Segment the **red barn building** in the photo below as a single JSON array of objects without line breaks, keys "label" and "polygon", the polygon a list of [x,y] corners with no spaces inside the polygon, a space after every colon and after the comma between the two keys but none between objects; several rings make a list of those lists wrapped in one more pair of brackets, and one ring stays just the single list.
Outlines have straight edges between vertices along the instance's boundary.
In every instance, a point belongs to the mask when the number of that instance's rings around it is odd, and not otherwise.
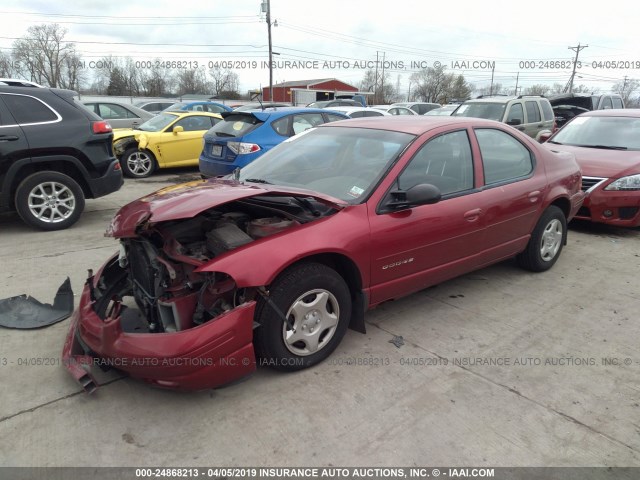
[{"label": "red barn building", "polygon": [[292,81],[284,82],[273,85],[273,101],[269,96],[269,87],[267,86],[262,89],[263,97],[263,101],[285,102],[289,102],[295,105],[305,105],[314,101],[329,100],[343,96],[351,96],[357,94],[361,94],[357,88],[334,78],[327,78],[323,79],[319,79]]}]

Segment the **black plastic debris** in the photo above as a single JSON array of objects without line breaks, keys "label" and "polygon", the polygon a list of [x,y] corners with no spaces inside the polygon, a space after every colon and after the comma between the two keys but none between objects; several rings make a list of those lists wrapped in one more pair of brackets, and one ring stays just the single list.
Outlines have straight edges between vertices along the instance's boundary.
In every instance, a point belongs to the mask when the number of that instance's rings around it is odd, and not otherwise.
[{"label": "black plastic debris", "polygon": [[388,342],[393,344],[398,348],[399,348],[405,344],[404,340],[402,336],[394,336],[394,338]]},{"label": "black plastic debris", "polygon": [[0,326],[19,329],[30,329],[39,328],[51,325],[68,318],[72,314],[74,303],[73,292],[71,288],[70,278],[68,277],[58,289],[53,304],[43,304],[36,299],[25,294],[0,300]]}]

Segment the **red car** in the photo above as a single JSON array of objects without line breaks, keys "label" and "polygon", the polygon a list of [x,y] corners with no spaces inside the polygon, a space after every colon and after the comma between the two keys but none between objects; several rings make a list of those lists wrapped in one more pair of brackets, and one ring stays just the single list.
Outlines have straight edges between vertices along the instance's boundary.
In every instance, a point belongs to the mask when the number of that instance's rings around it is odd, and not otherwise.
[{"label": "red car", "polygon": [[582,208],[578,211],[576,218],[625,227],[640,227],[640,109],[610,109],[587,112],[575,117],[547,141],[547,146],[554,151],[568,152],[574,154],[583,174],[583,189],[587,194]]},{"label": "red car", "polygon": [[188,390],[217,387],[253,372],[260,363],[282,370],[297,370],[319,363],[335,349],[349,327],[364,333],[364,311],[382,303],[514,256],[531,271],[546,271],[556,262],[566,241],[566,225],[582,204],[581,174],[571,155],[556,154],[506,124],[473,118],[407,116],[354,119],[320,126],[285,141],[237,173],[235,178],[214,179],[169,187],[124,206],[113,219],[107,234],[119,239],[120,249],[94,274],[90,274],[71,324],[62,355],[67,368],[90,392],[96,385],[90,373],[90,366],[111,366],[158,386]]}]

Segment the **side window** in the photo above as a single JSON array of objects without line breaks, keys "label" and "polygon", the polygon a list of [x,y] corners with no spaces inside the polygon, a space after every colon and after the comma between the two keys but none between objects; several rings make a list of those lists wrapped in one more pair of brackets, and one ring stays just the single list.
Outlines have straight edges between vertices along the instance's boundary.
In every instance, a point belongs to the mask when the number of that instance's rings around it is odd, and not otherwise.
[{"label": "side window", "polygon": [[186,117],[176,122],[175,126],[182,126],[185,132],[192,131],[207,130],[211,127],[211,123],[208,117],[195,115],[193,116]]},{"label": "side window", "polygon": [[399,188],[406,190],[418,184],[432,184],[439,188],[442,195],[459,192],[473,188],[473,161],[469,139],[466,131],[458,131],[439,136],[431,140],[421,147],[398,178]]},{"label": "side window", "polygon": [[352,113],[351,113],[350,117],[353,118],[359,118],[364,117],[366,112],[362,111],[356,111]]},{"label": "side window", "polygon": [[541,100],[540,104],[541,104],[543,112],[544,120],[546,121],[553,120],[554,118],[554,114],[551,106],[548,100]]},{"label": "side window", "polygon": [[519,121],[520,124],[524,123],[524,114],[523,109],[521,103],[515,103],[511,105],[508,113],[506,123],[511,124],[518,124],[515,122]]},{"label": "side window", "polygon": [[224,111],[225,111],[225,109],[217,105],[204,105],[204,110],[213,113],[220,113]]},{"label": "side window", "polygon": [[618,109],[624,108],[623,104],[622,99],[617,97],[613,97],[612,99],[613,103],[613,108]]},{"label": "side window", "polygon": [[18,124],[23,125],[54,122],[60,119],[59,115],[55,112],[47,105],[38,99],[30,96],[20,95],[4,94],[3,98],[8,108]]},{"label": "side window", "polygon": [[525,103],[527,115],[527,123],[533,123],[541,121],[540,112],[536,101],[526,101]]},{"label": "side window", "polygon": [[612,109],[613,107],[611,97],[607,96],[603,98],[602,106],[601,109]]},{"label": "side window", "polygon": [[111,104],[98,104],[99,112],[99,116],[106,120],[113,119],[124,119],[128,118],[128,111],[123,107],[119,105]]},{"label": "side window", "polygon": [[274,129],[276,133],[282,136],[289,137],[289,123],[291,118],[290,116],[286,116],[275,121],[271,123],[272,128]]},{"label": "side window", "polygon": [[476,129],[475,132],[480,148],[483,164],[485,180],[485,184],[503,183],[523,177],[531,173],[533,169],[532,155],[522,144],[510,135],[505,132],[494,129]]},{"label": "side window", "polygon": [[372,117],[383,116],[383,113],[378,111],[372,110],[364,112],[363,111],[365,117]]},{"label": "side window", "polygon": [[324,123],[324,118],[323,120],[322,114],[316,113],[309,114],[301,114],[293,116],[293,121],[292,126],[294,133],[294,135],[302,132],[308,129]]}]

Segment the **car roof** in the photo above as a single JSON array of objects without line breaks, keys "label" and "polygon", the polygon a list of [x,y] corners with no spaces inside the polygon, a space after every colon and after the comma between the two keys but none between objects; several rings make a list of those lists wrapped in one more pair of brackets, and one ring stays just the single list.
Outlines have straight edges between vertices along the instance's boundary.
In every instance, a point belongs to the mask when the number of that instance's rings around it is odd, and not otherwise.
[{"label": "car roof", "polygon": [[416,116],[396,116],[395,115],[380,117],[363,117],[351,119],[347,121],[337,121],[321,125],[318,127],[335,126],[358,128],[367,128],[400,132],[419,135],[435,128],[447,126],[455,126],[463,128],[471,126],[499,127],[504,128],[505,124],[497,121],[468,117],[434,116],[414,115]]},{"label": "car roof", "polygon": [[362,111],[369,111],[373,110],[380,111],[380,109],[373,109],[368,107],[346,106],[337,106],[333,107],[330,107],[322,110],[329,111],[335,111],[345,113],[350,113]]},{"label": "car roof", "polygon": [[[263,110],[259,109],[242,111],[223,112],[222,117],[226,118],[230,116],[245,115],[250,114],[263,121],[270,119],[275,119],[294,113],[332,113],[332,109],[311,108],[301,107],[270,107]],[[339,115],[345,115],[341,112],[334,112]]]},{"label": "car roof", "polygon": [[596,110],[583,113],[579,116],[584,117],[590,116],[601,117],[621,117],[640,118],[640,109],[636,108],[636,109],[616,109]]},{"label": "car roof", "polygon": [[189,111],[177,110],[175,111],[162,111],[157,115],[166,114],[182,117],[193,116],[199,115],[200,116],[204,115],[205,116],[211,116],[217,118],[222,118],[222,116],[218,113],[199,111]]}]

